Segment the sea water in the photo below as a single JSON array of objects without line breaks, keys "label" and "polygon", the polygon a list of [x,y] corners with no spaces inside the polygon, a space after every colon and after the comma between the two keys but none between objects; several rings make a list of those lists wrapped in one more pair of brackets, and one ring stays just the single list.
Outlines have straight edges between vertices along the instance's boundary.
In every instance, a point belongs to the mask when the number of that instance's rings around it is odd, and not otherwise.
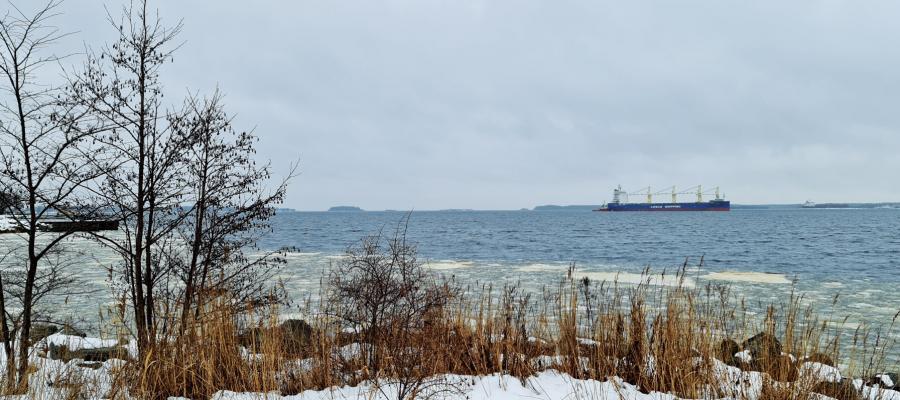
[{"label": "sea water", "polygon": [[323,272],[363,236],[378,233],[388,236],[403,228],[409,240],[417,244],[420,257],[431,270],[468,282],[515,283],[534,290],[559,282],[573,263],[579,276],[623,283],[640,283],[643,270],[650,268],[652,285],[678,285],[673,275],[688,261],[686,284],[728,283],[740,295],[757,304],[783,304],[793,290],[804,298],[804,305],[812,305],[819,313],[837,320],[849,319],[845,325],[851,328],[865,322],[872,327],[887,326],[900,309],[900,209],[736,209],[729,212],[659,212],[605,213],[585,211],[430,211],[406,213],[392,212],[293,212],[280,214],[274,221],[274,232],[262,241],[263,248],[295,247],[298,251],[290,258],[283,275],[293,292],[303,292],[318,284]]},{"label": "sea water", "polygon": [[[650,285],[678,285],[672,275],[687,261],[690,266],[684,283],[696,286],[712,282],[730,284],[734,291],[756,304],[784,303],[793,289],[803,296],[805,304],[813,305],[820,313],[841,321],[846,316],[848,330],[862,324],[875,327],[888,325],[900,308],[900,209],[735,209],[730,212],[604,213],[585,211],[459,211],[375,212],[281,212],[272,219],[273,231],[260,241],[260,251],[291,248],[277,276],[296,299],[318,294],[322,277],[350,246],[357,245],[363,236],[375,234],[392,235],[399,229],[406,231],[407,239],[417,245],[420,259],[432,270],[463,282],[517,283],[530,291],[558,283],[573,263],[579,276],[628,284],[640,282],[642,271],[648,267],[652,274]],[[98,312],[115,303],[117,295],[110,287],[108,268],[117,264],[118,256],[87,239],[74,239],[65,245],[81,253],[76,262],[68,261],[65,270],[81,281],[74,294],[57,299],[50,309],[56,319],[84,321],[89,331],[98,318]],[[1,235],[0,248],[4,253],[23,244],[11,235]],[[16,261],[7,257],[3,268],[10,268]]]}]

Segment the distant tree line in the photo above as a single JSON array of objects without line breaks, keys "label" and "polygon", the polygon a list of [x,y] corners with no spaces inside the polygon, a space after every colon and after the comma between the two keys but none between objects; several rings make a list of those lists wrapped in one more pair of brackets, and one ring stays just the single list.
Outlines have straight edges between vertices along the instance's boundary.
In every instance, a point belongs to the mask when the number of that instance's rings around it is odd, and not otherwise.
[{"label": "distant tree line", "polygon": [[[288,177],[272,186],[270,167],[255,162],[256,135],[234,128],[221,93],[192,94],[171,103],[164,99],[161,67],[172,62],[182,24],[165,25],[145,0],[132,1],[107,19],[116,37],[110,44],[86,51],[81,67],[62,71],[67,81],[59,86],[43,80],[62,64],[52,48],[65,34],[51,24],[59,9],[59,0],[52,0],[32,13],[12,5],[0,22],[0,76],[4,93],[0,100],[0,209],[22,226],[21,244],[0,259],[0,335],[7,355],[6,392],[21,392],[27,383],[29,346],[33,324],[48,294],[76,292],[77,279],[64,271],[68,240],[79,234],[118,254],[118,261],[109,267],[112,290],[128,305],[127,319],[142,355],[152,350],[158,338],[175,331],[189,329],[189,322],[204,318],[204,304],[212,293],[224,293],[250,305],[281,300],[269,285],[276,267],[284,261],[277,252],[259,254],[254,248],[258,238],[269,230],[268,221],[284,198]],[[39,226],[50,210],[75,210],[56,217],[80,220],[101,216],[120,221],[120,231],[43,233]]]}]

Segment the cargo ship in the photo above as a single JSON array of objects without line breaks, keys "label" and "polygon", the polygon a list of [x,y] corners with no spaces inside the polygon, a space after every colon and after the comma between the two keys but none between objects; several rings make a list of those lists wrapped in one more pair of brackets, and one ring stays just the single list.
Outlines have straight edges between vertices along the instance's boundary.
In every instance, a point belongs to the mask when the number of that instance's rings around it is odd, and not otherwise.
[{"label": "cargo ship", "polygon": [[[654,193],[650,187],[632,192],[623,191],[620,184],[614,191],[612,200],[594,211],[608,212],[619,211],[730,211],[730,201],[725,200],[717,187],[712,191],[705,193],[699,185],[680,192],[675,187]],[[689,194],[697,196],[695,202],[679,202],[677,198],[678,194]],[[653,202],[653,196],[664,194],[671,194],[671,202]],[[642,202],[629,202],[629,196],[638,195],[646,199]],[[711,196],[714,192],[715,197],[705,202],[703,196]]]}]

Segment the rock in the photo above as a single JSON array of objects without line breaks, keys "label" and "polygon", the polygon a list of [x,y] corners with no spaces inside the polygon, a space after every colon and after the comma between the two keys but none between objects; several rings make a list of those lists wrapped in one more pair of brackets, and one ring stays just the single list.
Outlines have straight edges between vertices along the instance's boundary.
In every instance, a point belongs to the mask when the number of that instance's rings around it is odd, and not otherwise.
[{"label": "rock", "polygon": [[748,339],[743,343],[742,348],[749,351],[754,362],[763,363],[775,362],[780,356],[781,358],[782,348],[781,344],[775,336],[767,333],[760,333]]},{"label": "rock", "polygon": [[304,320],[291,319],[282,323],[280,327],[283,341],[286,347],[293,348],[297,348],[308,345],[311,341],[313,332],[313,328]]},{"label": "rock", "polygon": [[900,377],[897,373],[893,372],[884,372],[879,374],[876,374],[868,380],[868,385],[879,385],[879,387],[889,389],[893,389],[895,390],[900,389]]},{"label": "rock", "polygon": [[128,354],[125,348],[116,346],[117,347],[109,347],[90,349],[84,349],[74,352],[82,359],[86,361],[96,361],[103,362],[113,358],[125,360]]},{"label": "rock", "polygon": [[87,336],[84,332],[70,325],[64,325],[61,330],[57,332],[65,335],[82,337],[83,338]]},{"label": "rock", "polygon": [[35,343],[59,331],[59,329],[56,325],[44,324],[32,324],[29,334],[29,340],[31,344]]},{"label": "rock", "polygon": [[57,333],[72,336],[87,337],[85,333],[69,325],[63,325],[61,329],[58,325],[47,324],[32,324],[29,334],[30,342],[35,343],[49,336]]},{"label": "rock", "polygon": [[721,342],[718,349],[717,358],[724,363],[730,366],[738,366],[738,361],[735,356],[735,354],[741,351],[740,347],[736,341],[730,339],[726,339]]},{"label": "rock", "polygon": [[248,349],[256,348],[260,347],[262,342],[262,338],[264,334],[264,329],[257,327],[253,327],[239,334],[237,338],[240,345]]},{"label": "rock", "polygon": [[116,346],[112,347],[94,348],[86,349],[70,350],[66,345],[56,345],[52,343],[49,346],[48,358],[67,362],[74,359],[81,359],[87,362],[103,362],[113,358],[121,359],[126,360],[128,355],[126,348]]},{"label": "rock", "polygon": [[860,394],[854,387],[850,380],[846,379],[840,382],[820,382],[813,388],[813,392],[839,400],[862,400],[862,396]]},{"label": "rock", "polygon": [[276,338],[280,337],[282,350],[289,354],[300,354],[311,343],[314,330],[306,321],[293,319],[284,322],[276,328],[266,328],[254,327],[243,333],[238,336],[239,344],[253,351],[262,351],[267,338]]},{"label": "rock", "polygon": [[804,361],[810,362],[814,362],[834,367],[836,365],[831,357],[822,353],[817,352],[810,355],[806,357]]},{"label": "rock", "polygon": [[76,366],[84,368],[95,369],[95,370],[101,368],[103,364],[102,362],[80,362],[82,363],[77,363]]}]

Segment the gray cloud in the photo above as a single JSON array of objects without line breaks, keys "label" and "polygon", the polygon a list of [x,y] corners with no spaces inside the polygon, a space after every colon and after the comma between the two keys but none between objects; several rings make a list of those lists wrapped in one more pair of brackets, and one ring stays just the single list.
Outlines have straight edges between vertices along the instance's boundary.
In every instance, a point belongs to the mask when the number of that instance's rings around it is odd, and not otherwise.
[{"label": "gray cloud", "polygon": [[[720,185],[735,203],[775,202],[900,200],[900,111],[900,55],[895,48],[900,38],[900,3],[885,1],[748,2],[718,1],[656,2],[489,0],[424,0],[186,1],[154,1],[166,21],[185,19],[184,46],[164,73],[170,93],[223,88],[238,125],[255,128],[261,138],[260,151],[282,174],[299,157],[302,173],[292,184],[287,206],[319,210],[338,203],[373,208],[516,208],[545,203],[598,203],[608,199],[613,186]],[[65,30],[79,31],[62,44],[75,49],[112,40],[102,5],[94,0],[67,0],[57,23]],[[119,3],[107,2],[114,13]]]}]

